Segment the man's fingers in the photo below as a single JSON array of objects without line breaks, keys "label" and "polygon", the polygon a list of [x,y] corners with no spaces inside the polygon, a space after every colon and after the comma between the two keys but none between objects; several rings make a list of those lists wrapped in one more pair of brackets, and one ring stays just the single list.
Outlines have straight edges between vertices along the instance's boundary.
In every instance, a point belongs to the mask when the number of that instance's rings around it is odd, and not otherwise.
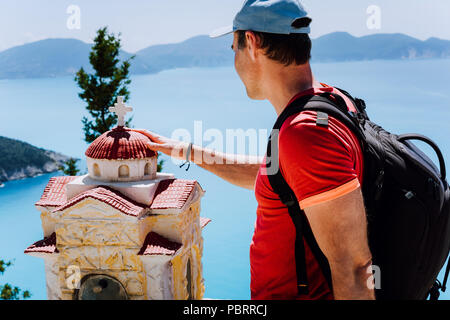
[{"label": "man's fingers", "polygon": [[145,129],[131,129],[129,130],[133,131],[143,134],[147,136],[157,136],[156,134],[149,131]]},{"label": "man's fingers", "polygon": [[150,131],[142,129],[133,129],[131,130],[142,134],[148,137],[151,141],[155,142],[160,143],[162,142],[159,135]]},{"label": "man's fingers", "polygon": [[174,145],[169,142],[166,142],[167,138],[162,137],[150,131],[142,129],[131,129],[131,130],[142,134],[148,137],[152,141],[147,143],[150,149],[156,152],[161,152],[172,157],[179,158],[183,152],[186,146],[182,142]]},{"label": "man's fingers", "polygon": [[151,142],[147,144],[150,149],[154,151],[160,151],[162,152],[163,150],[167,149],[167,148],[160,144]]}]

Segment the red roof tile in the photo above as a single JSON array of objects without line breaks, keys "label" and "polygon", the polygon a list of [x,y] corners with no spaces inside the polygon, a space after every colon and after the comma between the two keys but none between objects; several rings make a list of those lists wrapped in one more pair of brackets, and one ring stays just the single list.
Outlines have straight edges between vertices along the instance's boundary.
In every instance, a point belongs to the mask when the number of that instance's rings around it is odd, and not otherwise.
[{"label": "red roof tile", "polygon": [[200,224],[201,228],[203,228],[212,221],[211,219],[203,217],[200,217]]},{"label": "red roof tile", "polygon": [[193,191],[196,183],[196,181],[187,180],[171,179],[160,181],[157,189],[152,203],[150,209],[181,209],[184,205]]},{"label": "red roof tile", "polygon": [[78,177],[66,176],[62,176],[60,177],[54,177],[50,179],[47,185],[44,190],[43,194],[40,199],[36,204],[38,206],[47,207],[57,207],[63,205],[67,200],[66,194],[66,190],[65,186],[72,181]]},{"label": "red roof tile", "polygon": [[113,130],[106,132],[99,137],[90,145],[85,154],[88,157],[96,159],[106,159],[110,160],[115,159],[137,159],[148,158],[156,156],[155,152],[149,148],[148,143],[150,139],[144,135],[124,127],[115,127]]},{"label": "red roof tile", "polygon": [[24,252],[25,253],[47,253],[49,254],[58,253],[58,251],[56,247],[56,234],[52,232],[52,235],[43,239],[43,240],[38,241],[32,245],[27,248]]},{"label": "red roof tile", "polygon": [[143,245],[138,254],[139,255],[173,255],[183,246],[179,243],[171,241],[164,237],[154,232],[150,232],[146,237]]},{"label": "red roof tile", "polygon": [[133,216],[137,216],[144,210],[148,208],[146,205],[138,203],[117,191],[105,186],[101,186],[84,192],[78,195],[67,202],[63,205],[54,210],[54,212],[62,211],[87,198],[92,198],[108,204],[118,210],[128,215]]},{"label": "red roof tile", "polygon": [[[65,186],[78,177],[64,176],[51,178],[45,188],[40,200],[36,204],[37,206],[48,207],[56,207],[55,211],[61,211],[82,200],[89,196],[109,204],[126,214],[136,216],[143,210],[148,206],[136,202],[128,198],[119,192],[107,187],[102,187],[103,191],[97,188],[82,193],[67,202],[66,190]],[[152,203],[150,209],[181,209],[189,198],[195,187],[196,181],[173,179],[161,181],[158,186]]]}]

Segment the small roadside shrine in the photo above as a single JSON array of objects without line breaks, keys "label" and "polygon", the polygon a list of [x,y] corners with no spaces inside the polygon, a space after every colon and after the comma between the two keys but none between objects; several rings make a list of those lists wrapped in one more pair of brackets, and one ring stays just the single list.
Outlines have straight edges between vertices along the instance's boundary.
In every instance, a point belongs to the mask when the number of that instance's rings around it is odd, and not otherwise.
[{"label": "small roadside shrine", "polygon": [[200,203],[204,192],[198,182],[177,179],[171,174],[157,173],[157,154],[148,147],[149,138],[125,127],[124,116],[133,109],[123,104],[123,98],[119,97],[115,106],[109,109],[118,115],[118,126],[97,138],[86,151],[88,174],[76,177],[64,176],[51,178],[40,199],[35,205],[41,214],[44,239],[36,242],[25,250],[26,254],[44,258],[48,300],[62,299],[101,300],[124,299],[203,299],[204,285],[201,262],[203,247],[202,228],[211,221],[200,216]]}]

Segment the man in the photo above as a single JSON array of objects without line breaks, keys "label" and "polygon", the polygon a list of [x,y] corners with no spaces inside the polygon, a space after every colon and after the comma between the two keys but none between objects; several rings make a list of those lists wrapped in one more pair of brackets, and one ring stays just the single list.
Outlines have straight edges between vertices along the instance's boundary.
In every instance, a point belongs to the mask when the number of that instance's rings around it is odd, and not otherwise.
[{"label": "man", "polygon": [[[250,251],[252,299],[374,299],[374,293],[370,286],[371,268],[371,254],[368,246],[365,210],[361,190],[363,163],[361,148],[355,135],[339,121],[330,117],[328,127],[317,126],[317,112],[305,111],[290,117],[283,125],[279,133],[279,164],[282,175],[293,190],[305,214],[318,245],[328,261],[333,285],[328,285],[323,272],[307,243],[305,243],[305,256],[309,289],[307,294],[298,294],[295,255],[295,238],[296,232],[288,211],[270,185],[264,160],[256,161],[250,157],[222,154],[193,145],[172,140],[147,131],[137,130],[152,138],[151,148],[180,159],[186,157],[203,168],[236,185],[254,190],[258,204],[255,229]],[[308,35],[310,20],[298,0],[247,0],[235,18],[232,30],[234,37],[232,48],[235,53],[235,68],[245,86],[249,97],[256,100],[269,100],[279,116],[294,101],[302,96],[330,92],[342,95],[351,111],[356,111],[348,99],[335,89],[315,81],[309,64],[311,43]],[[213,164],[203,159],[217,159]]]}]

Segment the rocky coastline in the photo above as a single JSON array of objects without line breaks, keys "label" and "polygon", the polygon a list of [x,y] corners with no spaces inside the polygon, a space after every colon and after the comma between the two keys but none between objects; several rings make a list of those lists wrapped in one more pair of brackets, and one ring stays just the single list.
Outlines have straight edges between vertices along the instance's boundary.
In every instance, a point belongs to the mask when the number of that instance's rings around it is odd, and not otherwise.
[{"label": "rocky coastline", "polygon": [[[9,153],[7,161],[0,156],[0,160],[3,160],[4,164],[0,166],[0,189],[4,184],[5,182],[34,177],[39,175],[58,171],[61,165],[71,157],[69,157],[56,152],[37,148],[25,143],[8,139],[8,141],[14,141],[16,146],[25,145],[28,151],[24,154],[17,155],[17,158],[21,157],[20,161],[15,159]],[[29,156],[32,151],[34,156],[39,155],[39,161],[26,161],[28,154]],[[4,153],[8,152],[3,144],[4,149],[1,151]],[[3,141],[7,138],[2,137]]]}]

